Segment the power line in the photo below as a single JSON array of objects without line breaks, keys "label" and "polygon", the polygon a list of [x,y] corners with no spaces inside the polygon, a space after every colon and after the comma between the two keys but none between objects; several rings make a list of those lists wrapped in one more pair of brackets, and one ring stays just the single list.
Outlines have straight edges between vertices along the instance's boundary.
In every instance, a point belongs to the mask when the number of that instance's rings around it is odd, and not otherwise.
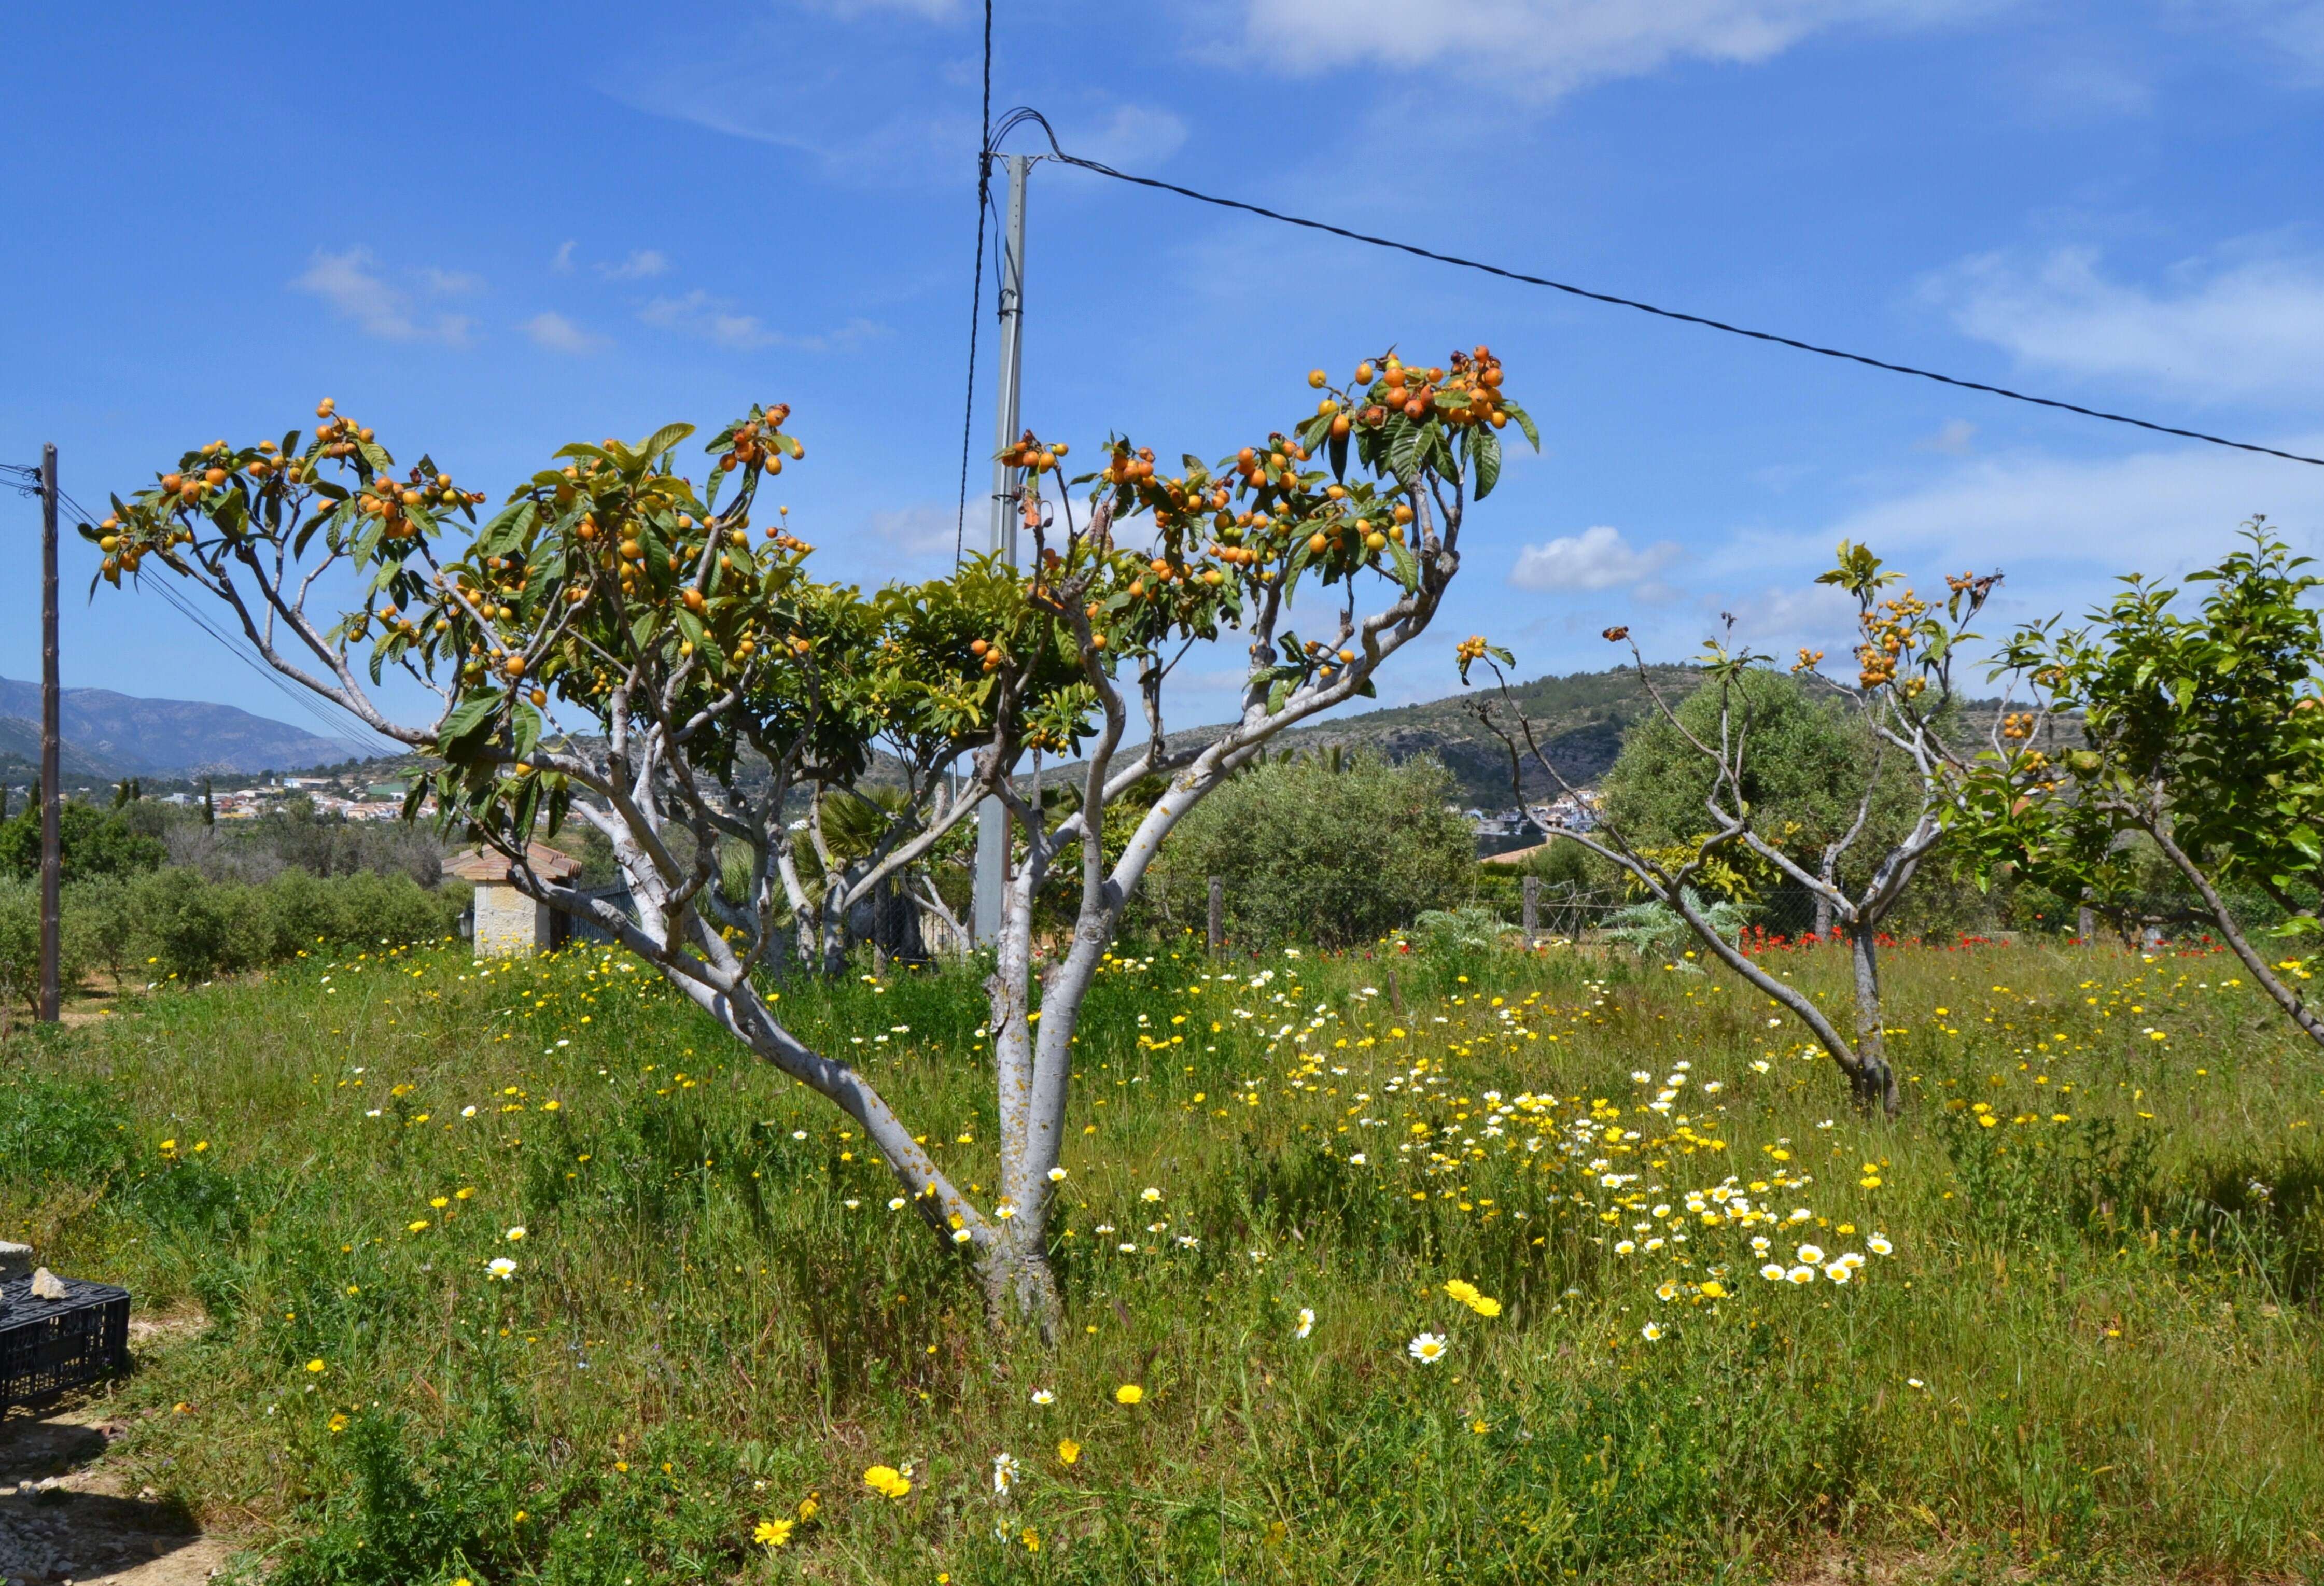
[{"label": "power line", "polygon": [[1055,160],[1123,182],[1176,194],[1184,198],[1529,285],[1550,289],[1573,297],[1891,373],[2154,432],[2323,467],[2324,459],[2048,398],[1722,321],[1360,232],[1151,178],[1125,172],[1099,161],[1065,152],[1041,114],[1021,106],[1005,118],[993,141],[1024,122],[1038,124],[1047,136]]},{"label": "power line", "polygon": [[982,273],[985,221],[990,204],[990,179],[992,134],[990,116],[993,14],[992,0],[985,0],[984,10],[981,134],[978,159],[977,231],[963,437],[958,509],[956,513],[955,568],[963,562],[964,550],[964,520],[973,434],[977,346],[982,309]]}]

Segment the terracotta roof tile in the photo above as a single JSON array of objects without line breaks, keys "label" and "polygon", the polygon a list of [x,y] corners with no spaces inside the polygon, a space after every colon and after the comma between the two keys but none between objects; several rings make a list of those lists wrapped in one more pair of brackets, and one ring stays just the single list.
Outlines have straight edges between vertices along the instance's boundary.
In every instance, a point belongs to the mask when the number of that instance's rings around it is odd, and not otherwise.
[{"label": "terracotta roof tile", "polygon": [[[510,880],[511,864],[504,855],[479,848],[466,852],[445,862],[445,876],[479,883],[505,882]],[[534,871],[545,880],[565,881],[578,874],[582,867],[577,861],[546,844],[535,841],[528,845],[528,857]]]}]

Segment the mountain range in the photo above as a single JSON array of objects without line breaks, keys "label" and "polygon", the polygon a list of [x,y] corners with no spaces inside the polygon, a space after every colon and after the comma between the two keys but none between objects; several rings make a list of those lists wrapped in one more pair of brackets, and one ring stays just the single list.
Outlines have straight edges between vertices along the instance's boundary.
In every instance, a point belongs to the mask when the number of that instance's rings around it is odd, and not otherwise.
[{"label": "mountain range", "polygon": [[[186,778],[209,773],[288,770],[334,763],[377,752],[364,745],[313,733],[227,705],[194,701],[138,698],[105,689],[69,688],[62,690],[60,717],[64,768],[68,779]],[[0,678],[0,776],[12,780],[38,769],[42,694],[39,685]]]}]

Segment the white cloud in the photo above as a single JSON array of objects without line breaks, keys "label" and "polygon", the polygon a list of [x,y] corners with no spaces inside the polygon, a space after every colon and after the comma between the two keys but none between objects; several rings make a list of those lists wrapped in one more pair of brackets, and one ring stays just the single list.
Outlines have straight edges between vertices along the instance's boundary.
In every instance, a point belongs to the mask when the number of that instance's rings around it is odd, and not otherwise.
[{"label": "white cloud", "polygon": [[870,535],[907,558],[927,558],[941,552],[948,558],[958,541],[971,550],[982,549],[982,523],[970,528],[962,523],[957,506],[922,505],[873,513],[865,525]]},{"label": "white cloud", "polygon": [[863,318],[853,318],[834,331],[795,336],[769,329],[758,316],[743,312],[732,301],[696,289],[680,297],[656,297],[640,311],[640,318],[648,324],[687,333],[730,350],[750,351],[778,346],[815,354],[839,350],[890,334],[889,327]]},{"label": "white cloud", "polygon": [[606,338],[586,331],[566,317],[553,311],[545,311],[524,322],[521,327],[535,345],[546,350],[578,355],[596,351],[608,344]]},{"label": "white cloud", "polygon": [[1598,524],[1578,535],[1555,538],[1545,543],[1522,549],[1508,578],[1519,589],[1555,593],[1601,591],[1619,586],[1642,584],[1670,565],[1679,553],[1678,546],[1666,540],[1634,551],[1617,528]]},{"label": "white cloud", "polygon": [[[1863,506],[1821,529],[1783,536],[1738,538],[1720,558],[1730,569],[1775,566],[1821,568],[1842,538],[1867,544],[1923,588],[1945,573],[1999,568],[2008,576],[2002,593],[2006,608],[2020,615],[2077,611],[2110,597],[2116,576],[2135,572],[2168,578],[2215,561],[2233,545],[2241,522],[2259,513],[2302,550],[2324,549],[2324,470],[2203,446],[2093,460],[2015,456],[1964,463],[1923,488]],[[2284,438],[2285,448],[2316,455],[2324,450],[2324,435]]]},{"label": "white cloud", "polygon": [[1178,115],[1162,108],[1123,103],[1089,122],[1069,115],[1058,119],[1059,142],[1069,152],[1106,163],[1135,169],[1157,164],[1182,147],[1188,134],[1185,124]]},{"label": "white cloud", "polygon": [[574,239],[568,239],[560,244],[552,258],[550,267],[557,274],[571,273],[574,269],[574,256],[577,244]]},{"label": "white cloud", "polygon": [[[412,292],[392,284],[378,270],[376,258],[367,247],[356,246],[337,254],[318,249],[306,271],[290,283],[294,289],[317,295],[368,335],[396,341],[431,341],[456,347],[467,345],[474,322],[466,316],[449,313],[427,313],[418,309]],[[474,291],[483,284],[475,276],[430,268],[420,273],[428,290],[438,294]]]},{"label": "white cloud", "polygon": [[871,14],[899,13],[933,22],[945,21],[958,14],[961,8],[960,0],[808,0],[813,8],[845,20],[853,20]]},{"label": "white cloud", "polygon": [[1408,71],[1451,60],[1489,74],[1529,97],[1550,98],[1596,80],[1650,72],[1679,59],[1746,65],[1766,60],[1814,33],[1852,26],[1891,28],[1927,25],[1990,13],[2012,0],[1248,0],[1240,58],[1306,72],[1370,64]]},{"label": "white cloud", "polygon": [[1946,309],[1962,332],[2007,349],[2021,364],[2096,378],[2136,381],[2208,401],[2313,397],[2324,392],[2324,257],[2291,257],[2236,250],[2238,256],[2194,262],[2169,272],[2169,285],[2159,290],[2110,279],[2094,249],[2064,248],[2034,263],[1997,254],[1969,259],[1923,284],[1926,299]]},{"label": "white cloud", "polygon": [[632,252],[627,259],[619,264],[600,264],[596,268],[599,274],[611,281],[626,281],[650,279],[664,273],[669,265],[666,255],[656,250],[643,249]]},{"label": "white cloud", "polygon": [[727,300],[715,299],[700,288],[679,298],[655,297],[641,312],[641,318],[651,325],[682,330],[733,350],[750,350],[770,345],[776,340],[756,316],[738,312]]},{"label": "white cloud", "polygon": [[1956,456],[1964,455],[1970,450],[1977,432],[1977,426],[1966,420],[1956,419],[1946,421],[1935,432],[1914,442],[1914,449]]},{"label": "white cloud", "polygon": [[596,83],[600,91],[634,109],[704,127],[720,134],[797,151],[812,158],[825,178],[868,187],[950,185],[973,168],[979,134],[973,104],[956,94],[939,94],[902,78],[893,50],[863,62],[862,72],[877,72],[890,88],[887,97],[865,97],[859,76],[836,69],[801,73],[792,51],[752,40],[718,62],[653,65]]},{"label": "white cloud", "polygon": [[1849,595],[1835,587],[1807,583],[1797,586],[1769,586],[1738,601],[1726,602],[1721,613],[1734,616],[1733,642],[1777,651],[1779,659],[1789,662],[1787,651],[1796,647],[1821,649],[1834,654],[1845,649],[1855,628],[1855,604]]},{"label": "white cloud", "polygon": [[2314,82],[2324,70],[2324,4],[2317,0],[2173,0],[2172,9],[2181,12],[2187,27],[2216,31],[2223,22],[2243,28],[2267,53],[2269,62],[2294,78]]},{"label": "white cloud", "polygon": [[433,266],[423,266],[418,273],[429,292],[441,296],[459,296],[471,295],[481,290],[484,283],[482,278],[473,272],[447,270]]}]

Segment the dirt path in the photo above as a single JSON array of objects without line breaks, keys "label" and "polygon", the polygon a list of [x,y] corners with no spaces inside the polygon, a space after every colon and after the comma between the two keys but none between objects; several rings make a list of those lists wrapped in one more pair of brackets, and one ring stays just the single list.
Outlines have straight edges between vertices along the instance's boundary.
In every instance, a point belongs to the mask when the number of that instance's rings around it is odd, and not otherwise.
[{"label": "dirt path", "polygon": [[[161,1499],[149,1489],[130,1492],[104,1460],[109,1445],[128,1430],[125,1423],[106,1417],[102,1405],[78,1406],[69,1402],[48,1411],[14,1410],[0,1422],[0,1578],[8,1582],[116,1582],[123,1586],[195,1586],[217,1573],[234,1548],[206,1535],[181,1506]],[[198,1323],[179,1322],[152,1324],[137,1318],[132,1325],[132,1351],[144,1352]]]}]

